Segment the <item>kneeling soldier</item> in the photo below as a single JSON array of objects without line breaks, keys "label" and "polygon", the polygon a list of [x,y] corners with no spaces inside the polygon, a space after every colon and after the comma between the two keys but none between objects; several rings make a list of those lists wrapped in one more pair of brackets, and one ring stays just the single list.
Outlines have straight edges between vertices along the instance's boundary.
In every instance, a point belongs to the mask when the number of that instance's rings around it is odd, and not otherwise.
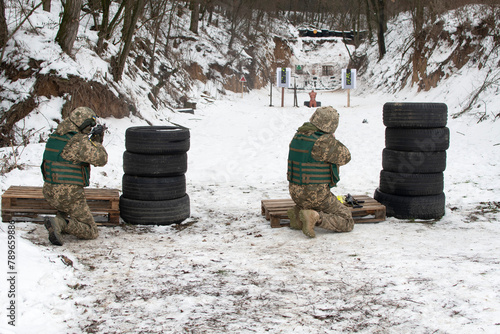
[{"label": "kneeling soldier", "polygon": [[287,212],[290,219],[290,226],[294,229],[302,229],[303,233],[310,237],[315,237],[314,227],[317,226],[337,232],[348,232],[353,229],[354,223],[350,210],[345,206],[331,193],[330,188],[335,186],[339,180],[339,167],[348,163],[351,158],[349,150],[339,141],[335,137],[334,133],[338,126],[339,120],[339,113],[330,106],[318,108],[311,117],[309,122],[304,123],[297,131],[290,144],[288,160],[288,169],[287,178],[289,182],[289,192],[296,205]]},{"label": "kneeling soldier", "polygon": [[98,230],[86,200],[83,188],[89,186],[90,174],[90,165],[103,166],[107,163],[108,155],[102,144],[103,134],[89,140],[89,133],[96,124],[96,113],[88,107],[80,107],[73,110],[68,117],[59,124],[55,132],[50,135],[45,148],[41,168],[44,181],[43,192],[45,198],[49,204],[58,210],[56,217],[45,217],[45,226],[49,232],[49,239],[52,244],[61,246],[63,242],[61,234],[65,233],[70,234],[82,239],[94,239],[98,237]]}]

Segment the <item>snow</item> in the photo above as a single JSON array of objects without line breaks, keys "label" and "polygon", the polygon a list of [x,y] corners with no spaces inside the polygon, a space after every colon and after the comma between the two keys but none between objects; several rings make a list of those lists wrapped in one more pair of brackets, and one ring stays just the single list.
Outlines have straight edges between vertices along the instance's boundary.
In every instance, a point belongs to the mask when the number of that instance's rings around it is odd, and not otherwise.
[{"label": "snow", "polygon": [[[288,197],[285,174],[288,143],[296,128],[311,115],[312,109],[291,107],[293,95],[287,93],[285,107],[269,107],[267,91],[256,91],[242,97],[237,94],[200,107],[195,114],[171,113],[170,121],[189,127],[191,134],[187,190],[191,200],[191,217],[179,227],[169,226],[150,227],[140,226],[101,227],[99,239],[92,241],[82,241],[67,237],[63,247],[50,246],[44,226],[31,223],[16,223],[19,262],[19,315],[16,331],[25,334],[43,328],[55,332],[78,332],[94,328],[99,332],[222,332],[326,333],[348,331],[400,333],[407,332],[494,333],[498,331],[499,308],[498,213],[482,214],[475,209],[480,203],[498,200],[500,186],[498,175],[498,123],[469,124],[466,118],[449,119],[452,136],[445,175],[447,203],[446,215],[439,222],[411,222],[390,218],[378,224],[357,224],[352,233],[336,234],[318,229],[317,239],[309,239],[300,232],[287,228],[273,229],[260,213],[261,199]],[[336,106],[341,116],[337,137],[351,149],[353,160],[341,170],[341,181],[335,193],[372,194],[378,184],[384,129],[381,119],[382,106],[389,96],[353,94],[351,108],[346,107],[346,95],[342,92],[319,93],[324,104]],[[93,169],[92,186],[121,188],[123,141],[126,127],[145,124],[133,117],[121,120],[105,119],[112,132],[104,141],[111,158],[108,166]],[[36,164],[43,151],[43,144],[29,145],[21,159],[30,167],[23,171],[15,170],[2,178],[2,189],[12,185],[42,185]],[[68,268],[58,258],[62,255],[69,257],[74,265]],[[5,246],[7,224],[3,224],[0,236]],[[4,320],[1,332],[10,332]],[[304,92],[298,100],[307,99]]]},{"label": "snow", "polygon": [[[130,126],[147,125],[146,119],[154,125],[181,124],[191,130],[191,148],[188,153],[187,191],[191,200],[191,217],[180,225],[100,227],[99,239],[86,241],[66,236],[64,247],[51,246],[43,225],[26,222],[15,222],[17,265],[17,327],[7,324],[8,289],[7,248],[9,224],[0,224],[0,237],[2,276],[0,280],[0,333],[126,333],[133,332],[162,333],[328,333],[351,332],[376,333],[500,333],[500,279],[498,210],[492,202],[498,203],[500,192],[500,123],[491,118],[479,123],[474,112],[458,118],[449,117],[450,139],[445,176],[446,215],[438,221],[410,221],[391,218],[377,224],[357,224],[351,233],[337,234],[317,228],[317,238],[311,239],[289,228],[272,228],[260,211],[261,199],[287,198],[286,163],[289,142],[296,129],[309,118],[314,110],[304,107],[294,108],[292,91],[286,91],[284,108],[280,106],[280,89],[274,88],[271,108],[268,89],[217,96],[211,100],[200,99],[194,115],[148,108],[147,97],[137,101],[143,117],[132,116],[123,119],[103,118],[110,131],[103,140],[110,157],[107,166],[92,169],[91,187],[121,188],[125,130]],[[353,160],[341,169],[341,180],[334,194],[372,194],[378,185],[385,129],[381,119],[384,102],[405,101],[447,102],[450,115],[459,110],[465,94],[458,86],[478,73],[464,71],[455,77],[448,78],[438,89],[423,93],[407,88],[396,94],[374,89],[380,82],[365,82],[358,77],[359,89],[351,91],[351,107],[346,107],[347,93],[342,91],[318,92],[318,100],[337,109],[340,114],[340,124],[335,136],[351,150]],[[2,193],[12,185],[42,186],[39,167],[45,144],[33,140],[18,154],[18,168],[0,176],[0,189]],[[60,97],[40,101],[40,107],[17,126],[39,131],[33,138],[47,135],[56,124],[63,101]],[[47,59],[55,57],[50,68],[87,73],[100,66],[103,72],[108,69],[83,49],[78,52],[76,66],[69,57],[61,56],[56,46],[43,45]],[[138,84],[125,76],[121,85],[133,91]],[[373,69],[390,71],[389,60],[384,60]],[[309,98],[305,92],[299,92],[299,105]],[[2,156],[7,157],[13,148],[1,148]],[[485,96],[485,101],[498,101],[498,95]],[[73,265],[64,265],[62,256],[69,258]]]}]

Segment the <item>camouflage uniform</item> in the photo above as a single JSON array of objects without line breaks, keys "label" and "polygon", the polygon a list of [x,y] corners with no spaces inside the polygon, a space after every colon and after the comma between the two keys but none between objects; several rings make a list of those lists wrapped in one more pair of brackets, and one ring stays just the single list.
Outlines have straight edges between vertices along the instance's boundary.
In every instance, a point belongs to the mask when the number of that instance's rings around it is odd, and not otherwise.
[{"label": "camouflage uniform", "polygon": [[[292,179],[288,174],[289,184],[289,191],[292,198],[296,205],[293,209],[289,210],[289,216],[291,219],[291,228],[302,229],[306,235],[314,237],[314,233],[313,229],[314,225],[337,232],[348,232],[352,230],[354,226],[354,221],[349,209],[344,205],[331,193],[330,189],[338,180],[338,173],[336,179],[332,177],[332,181],[320,183],[297,182],[297,179]],[[317,109],[310,119],[310,123],[306,123],[298,129],[297,133],[306,136],[312,136],[316,133],[317,140],[315,141],[310,154],[312,160],[330,165],[335,170],[340,166],[347,164],[351,158],[349,150],[339,141],[335,138],[334,133],[338,126],[339,116],[336,110],[331,107],[322,107]],[[319,218],[315,218],[311,230],[306,233],[303,219],[299,219],[299,212],[307,210],[314,210],[319,214]]]},{"label": "camouflage uniform", "polygon": [[[69,117],[60,123],[54,133],[55,137],[68,135],[69,139],[60,153],[60,157],[65,160],[88,168],[87,180],[82,184],[73,184],[63,181],[59,182],[56,177],[51,178],[48,171],[48,161],[44,158],[42,165],[42,171],[44,178],[43,194],[48,203],[59,211],[53,221],[60,233],[70,234],[82,239],[94,239],[98,237],[98,230],[85,198],[84,187],[88,185],[88,179],[90,175],[90,165],[99,166],[104,166],[107,162],[108,155],[102,143],[91,141],[87,136],[95,122],[89,122],[89,117],[95,119],[95,114],[90,108],[80,107],[72,111]],[[55,244],[52,239],[53,235],[49,235],[50,241]],[[48,141],[46,151],[50,150]],[[46,228],[51,232],[46,222]]]}]

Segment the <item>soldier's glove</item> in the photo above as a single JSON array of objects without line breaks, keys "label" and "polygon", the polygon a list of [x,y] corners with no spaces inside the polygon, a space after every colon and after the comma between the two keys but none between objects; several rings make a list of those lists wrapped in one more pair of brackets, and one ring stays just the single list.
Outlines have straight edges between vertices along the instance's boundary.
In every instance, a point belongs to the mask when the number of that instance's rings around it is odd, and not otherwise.
[{"label": "soldier's glove", "polygon": [[96,143],[98,143],[102,144],[103,142],[104,133],[100,133],[102,134],[96,134],[91,136],[90,139],[91,140]]},{"label": "soldier's glove", "polygon": [[97,143],[103,143],[104,133],[107,128],[106,125],[102,125],[98,124],[100,125],[95,126],[90,133],[90,140]]}]

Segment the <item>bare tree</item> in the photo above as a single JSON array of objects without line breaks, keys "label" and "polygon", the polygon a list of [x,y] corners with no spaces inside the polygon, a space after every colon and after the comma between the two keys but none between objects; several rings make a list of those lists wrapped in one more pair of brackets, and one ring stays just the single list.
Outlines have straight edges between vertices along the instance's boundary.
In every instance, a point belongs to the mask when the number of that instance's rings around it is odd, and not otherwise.
[{"label": "bare tree", "polygon": [[[37,9],[43,4],[41,2],[38,4],[30,10],[17,26],[12,30],[10,34],[8,34],[8,29],[5,18],[4,12],[4,7],[2,7],[3,9],[2,11],[3,19],[1,17],[0,20],[5,22],[5,32],[6,36],[4,41],[4,37],[2,37],[2,42],[0,45],[1,48],[2,46],[2,50],[0,54],[0,64],[3,60],[3,59],[5,51],[5,47],[4,47],[9,39],[16,33],[35,11]],[[2,6],[4,6],[4,4],[3,0],[0,0]],[[2,30],[1,34],[5,33]],[[2,24],[0,21],[0,26]]]},{"label": "bare tree", "polygon": [[6,45],[8,38],[8,29],[6,21],[4,0],[0,0],[0,47],[2,47],[2,48]]},{"label": "bare tree", "polygon": [[51,0],[42,0],[43,6],[43,10],[47,12],[50,12],[51,10]]},{"label": "bare tree", "polygon": [[201,15],[200,20],[202,21],[204,20],[207,13],[208,11],[207,25],[209,25],[212,23],[212,19],[214,8],[214,4],[215,0],[203,0],[201,4],[200,5],[200,11]]},{"label": "bare tree", "polygon": [[138,20],[144,8],[144,4],[145,0],[125,0],[124,25],[122,30],[123,34],[123,45],[120,52],[117,57],[112,63],[112,71],[113,77],[115,81],[120,81],[124,70],[125,64],[131,48],[133,36],[134,36]]},{"label": "bare tree", "polygon": [[109,22],[110,6],[113,0],[101,0],[103,9],[103,16],[98,35],[98,40],[96,48],[96,53],[101,54],[104,49],[104,41],[109,39],[114,29],[120,20],[121,20],[122,14],[126,1],[122,1],[118,10],[111,22]]},{"label": "bare tree", "polygon": [[162,0],[152,4],[151,12],[152,20],[152,29],[154,38],[153,43],[151,54],[151,60],[149,66],[150,73],[154,73],[156,48],[158,43],[158,41],[160,34],[161,27],[164,21],[165,16],[167,13],[166,6],[167,8],[167,0]]},{"label": "bare tree", "polygon": [[425,69],[427,61],[425,55],[425,50],[424,50],[426,39],[425,33],[423,29],[424,25],[424,5],[419,1],[414,1],[412,11],[414,31],[413,35],[414,39],[412,62],[413,68],[412,83],[418,83],[422,74],[425,73]]},{"label": "bare tree", "polygon": [[177,9],[178,4],[177,1],[172,1],[172,5],[170,10],[167,33],[166,32],[166,37],[165,47],[164,49],[166,54],[168,52],[169,44],[171,33],[172,27],[174,24],[175,12]]},{"label": "bare tree", "polygon": [[67,0],[64,6],[64,11],[62,20],[57,34],[55,39],[57,43],[61,46],[62,50],[68,54],[71,54],[72,48],[77,36],[79,25],[79,16],[81,11],[83,0]]},{"label": "bare tree", "polygon": [[231,49],[233,45],[238,29],[242,24],[242,22],[241,18],[242,12],[248,0],[232,0],[231,2],[231,6],[229,11],[230,15],[229,15],[231,22],[230,31],[230,39],[228,44],[228,48]]},{"label": "bare tree", "polygon": [[193,0],[190,2],[191,16],[190,31],[196,34],[198,34],[199,19],[200,13],[200,5],[198,0]]},{"label": "bare tree", "polygon": [[102,54],[102,52],[104,48],[104,41],[106,38],[108,34],[109,25],[109,19],[111,0],[101,0],[102,6],[102,11],[103,11],[101,23],[99,27],[98,37],[98,41],[96,47],[96,51],[98,55]]},{"label": "bare tree", "polygon": [[385,0],[368,0],[371,11],[374,15],[372,16],[376,24],[377,38],[378,45],[379,51],[379,60],[383,58],[386,53],[385,37],[385,33],[387,29],[387,24],[385,12]]}]

